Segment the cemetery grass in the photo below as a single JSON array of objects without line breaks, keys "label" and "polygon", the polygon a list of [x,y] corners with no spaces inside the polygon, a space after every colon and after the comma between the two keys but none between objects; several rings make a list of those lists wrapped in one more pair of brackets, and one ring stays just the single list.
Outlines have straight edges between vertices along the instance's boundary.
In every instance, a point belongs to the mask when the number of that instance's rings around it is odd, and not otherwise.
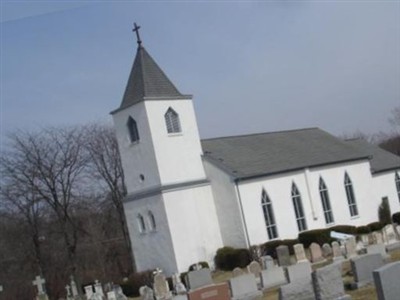
[{"label": "cemetery grass", "polygon": [[[346,289],[345,292],[351,296],[353,300],[376,300],[377,298],[376,292],[373,283],[356,290],[352,290]],[[351,274],[351,269],[349,261],[345,261],[343,265],[342,271],[343,281],[345,285],[353,282],[353,277]],[[219,283],[227,281],[232,277],[232,272],[226,271],[216,271],[213,275],[213,280],[215,283]],[[279,300],[279,288],[274,288],[266,291],[264,293],[262,300]],[[400,250],[397,250],[390,253],[391,261],[400,261]],[[315,267],[319,268],[329,263],[329,262],[321,264]],[[128,298],[134,300],[139,300],[140,296],[136,298]],[[243,271],[247,271],[244,268]]]}]

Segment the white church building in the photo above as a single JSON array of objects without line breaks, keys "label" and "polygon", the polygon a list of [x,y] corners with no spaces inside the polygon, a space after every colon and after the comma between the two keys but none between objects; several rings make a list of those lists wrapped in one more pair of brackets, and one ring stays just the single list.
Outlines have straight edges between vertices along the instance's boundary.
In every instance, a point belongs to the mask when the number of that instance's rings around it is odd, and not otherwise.
[{"label": "white church building", "polygon": [[400,158],[381,149],[359,140],[343,141],[320,129],[314,128],[207,139],[200,139],[191,95],[181,94],[141,44],[140,40],[121,106],[112,112],[119,145],[128,193],[124,205],[137,271],[160,268],[168,275],[177,272],[186,272],[189,266],[200,261],[206,261],[212,264],[217,249],[224,246],[243,248],[277,239],[296,238],[301,231],[323,228],[339,224],[364,225],[378,220],[378,208],[384,197],[388,199],[392,213],[400,211]]}]

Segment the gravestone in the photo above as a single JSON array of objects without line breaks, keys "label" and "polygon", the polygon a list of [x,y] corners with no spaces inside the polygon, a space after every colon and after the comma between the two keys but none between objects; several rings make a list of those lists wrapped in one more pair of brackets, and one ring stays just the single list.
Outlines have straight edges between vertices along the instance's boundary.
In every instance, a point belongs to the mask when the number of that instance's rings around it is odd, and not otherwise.
[{"label": "gravestone", "polygon": [[310,262],[302,262],[304,263],[300,263],[286,267],[286,270],[287,278],[290,283],[294,282],[298,280],[309,279],[311,280],[311,274],[312,270]]},{"label": "gravestone", "polygon": [[70,282],[72,297],[74,297],[74,298],[78,296],[79,295],[78,292],[77,286],[73,276],[72,274],[70,277]]},{"label": "gravestone", "polygon": [[389,224],[385,226],[382,231],[386,241],[384,242],[387,244],[386,247],[389,251],[395,249],[400,248],[400,242],[397,238],[396,231],[395,233],[394,226],[391,224]]},{"label": "gravestone", "polygon": [[295,256],[297,263],[305,262],[309,261],[308,260],[306,256],[303,244],[296,244],[293,246],[294,250]]},{"label": "gravestone", "polygon": [[228,283],[224,282],[225,283],[215,284],[210,285],[194,290],[190,291],[188,294],[188,299],[191,300],[224,300],[230,300],[230,294],[229,287]]},{"label": "gravestone", "polygon": [[36,275],[35,280],[32,281],[32,284],[37,287],[38,292],[37,297],[38,300],[48,300],[48,297],[45,291],[45,285],[44,287],[45,281],[46,280],[40,277],[42,276],[37,276]]},{"label": "gravestone", "polygon": [[[107,300],[117,300],[117,297],[115,291],[111,291],[107,292]],[[154,300],[154,298],[150,298],[152,299],[145,299],[148,300]],[[142,298],[140,299],[142,300]]]},{"label": "gravestone", "polygon": [[274,261],[272,257],[268,255],[264,256],[263,256],[260,258],[263,269],[267,269],[275,267],[275,265]]},{"label": "gravestone", "polygon": [[211,273],[210,269],[206,268],[203,269],[194,271],[190,271],[187,275],[188,288],[191,290],[199,288],[205,286],[213,284]]},{"label": "gravestone", "polygon": [[345,243],[346,257],[347,259],[352,258],[357,256],[356,245],[356,241],[355,237],[351,237],[347,239],[346,238]]},{"label": "gravestone", "polygon": [[355,282],[351,285],[355,288],[359,288],[367,284],[372,282],[373,278],[372,277],[372,273],[375,269],[380,268],[383,264],[383,257],[379,254],[365,254],[350,260],[352,272],[354,277]]},{"label": "gravestone", "polygon": [[400,296],[400,285],[399,281],[400,275],[400,262],[398,261],[386,265],[379,268],[373,271],[373,276],[378,298],[378,300],[398,300]]},{"label": "gravestone", "polygon": [[304,280],[300,280],[281,286],[279,289],[279,300],[308,300],[315,299],[314,294],[313,288],[312,284],[311,279],[302,279]]},{"label": "gravestone", "polygon": [[168,282],[166,280],[164,275],[160,272],[158,272],[154,277],[154,282],[153,286],[154,288],[154,292],[156,300],[163,300],[170,299],[172,298],[172,294],[169,288]]},{"label": "gravestone", "polygon": [[367,246],[367,254],[381,254],[383,259],[387,259],[391,257],[387,254],[386,249],[384,244],[375,244]]},{"label": "gravestone", "polygon": [[185,285],[182,283],[181,278],[179,273],[175,273],[174,275],[173,273],[172,279],[175,292],[177,295],[181,295],[186,294],[187,291]]},{"label": "gravestone", "polygon": [[342,267],[340,262],[336,262],[318,269],[312,273],[312,279],[315,295],[315,299],[318,300],[347,299],[351,299],[351,297],[345,294],[341,271]]},{"label": "gravestone", "polygon": [[367,234],[362,234],[361,236],[361,240],[365,247],[369,245],[370,244],[369,241],[369,235]]},{"label": "gravestone", "polygon": [[262,271],[261,274],[261,285],[263,289],[266,289],[282,285],[287,283],[285,272],[283,267],[275,267],[273,268],[267,269]]},{"label": "gravestone", "polygon": [[245,274],[245,273],[241,268],[235,267],[237,268],[233,269],[232,274],[233,277],[237,277]]},{"label": "gravestone", "polygon": [[381,244],[383,243],[383,239],[382,234],[381,232],[376,231],[372,233],[372,234],[374,238],[374,242],[377,244]]},{"label": "gravestone", "polygon": [[103,297],[105,296],[103,291],[102,284],[97,280],[95,280],[94,291],[95,289],[95,294],[100,296]]},{"label": "gravestone", "polygon": [[246,274],[244,275],[233,278],[232,277],[229,281],[230,288],[232,295],[232,300],[250,299],[262,296],[262,292],[257,289],[257,285],[255,276],[252,274]]},{"label": "gravestone", "polygon": [[340,246],[338,242],[334,241],[333,243],[332,241],[332,247],[333,259],[334,261],[343,260],[344,258],[341,251]]},{"label": "gravestone", "polygon": [[[128,300],[128,299],[124,294],[121,286],[119,285],[114,285],[114,289],[117,299],[118,300]],[[168,299],[170,298],[166,298],[164,299]]]},{"label": "gravestone", "polygon": [[366,253],[366,249],[363,242],[362,241],[358,241],[356,244],[356,252],[359,254],[364,254]]},{"label": "gravestone", "polygon": [[72,292],[71,293],[71,288],[68,284],[65,286],[66,294],[66,299],[68,300],[73,299]]},{"label": "gravestone", "polygon": [[288,246],[285,245],[281,245],[277,247],[276,250],[279,266],[287,266],[291,264],[290,259],[290,255]]},{"label": "gravestone", "polygon": [[311,258],[311,262],[314,263],[318,263],[324,261],[324,259],[322,255],[321,249],[318,243],[312,243],[309,248],[310,250]]},{"label": "gravestone", "polygon": [[247,267],[248,273],[249,273],[253,274],[256,278],[257,285],[260,285],[261,281],[260,276],[262,270],[260,264],[256,261],[252,261]]},{"label": "gravestone", "polygon": [[154,300],[154,293],[152,289],[150,287],[146,286],[143,286],[139,288],[139,292],[141,299],[142,300]]},{"label": "gravestone", "polygon": [[327,258],[331,256],[332,254],[332,250],[331,246],[327,243],[324,243],[322,247],[322,254],[324,258]]},{"label": "gravestone", "polygon": [[254,274],[256,278],[259,277],[262,270],[260,264],[256,261],[252,261],[247,267],[248,273],[250,273]]},{"label": "gravestone", "polygon": [[89,285],[84,287],[85,295],[87,299],[91,299],[94,294],[92,285]]}]

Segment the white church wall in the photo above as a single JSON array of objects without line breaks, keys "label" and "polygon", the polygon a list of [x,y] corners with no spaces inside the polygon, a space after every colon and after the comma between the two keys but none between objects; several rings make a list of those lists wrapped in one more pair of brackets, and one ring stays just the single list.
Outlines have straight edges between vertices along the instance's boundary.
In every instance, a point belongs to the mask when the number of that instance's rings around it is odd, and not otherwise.
[{"label": "white church wall", "polygon": [[[267,192],[272,203],[275,217],[278,228],[278,239],[296,238],[299,232],[297,226],[291,195],[292,182],[296,184],[301,196],[308,230],[327,227],[342,224],[346,224],[358,226],[377,221],[377,209],[378,203],[373,195],[373,184],[368,161],[360,161],[356,162],[339,164],[288,173],[240,182],[239,187],[247,228],[251,245],[269,241],[267,233],[261,202],[262,188]],[[335,223],[326,225],[319,190],[319,179],[321,175],[327,186]],[[346,170],[352,181],[359,215],[351,218],[344,185],[344,175]]]},{"label": "white church wall", "polygon": [[[126,185],[129,193],[159,185],[160,183],[153,142],[151,138],[150,128],[148,123],[146,110],[143,102],[139,103],[113,114],[113,119],[124,171]],[[136,121],[139,134],[139,141],[134,143],[130,143],[129,133],[127,123],[129,116],[130,116]],[[140,177],[141,173],[144,177],[144,182]]]},{"label": "white church wall", "polygon": [[[161,101],[145,101],[146,108],[150,122],[149,124],[153,137],[154,146],[162,185],[163,184],[176,183],[205,179],[205,175],[201,159],[202,152],[193,105],[191,100],[175,100]],[[178,113],[182,132],[170,134],[167,131],[164,115],[170,107]]]},{"label": "white church wall", "polygon": [[[168,275],[177,270],[175,254],[173,250],[173,246],[170,232],[168,229],[168,221],[165,212],[164,204],[161,195],[156,196],[150,197],[124,203],[124,209],[126,217],[130,238],[132,242],[132,248],[134,255],[137,271],[143,271],[151,269],[162,268]],[[137,217],[139,213],[144,217],[146,228],[145,232],[140,232],[139,222]],[[156,228],[151,231],[151,221],[149,217],[149,210],[153,215],[155,220]]]},{"label": "white church wall", "polygon": [[205,185],[163,193],[168,221],[172,237],[174,250],[177,261],[178,272],[187,272],[189,266],[200,261],[206,261],[212,265],[216,250],[222,246],[222,239],[220,234],[217,216],[210,185]]},{"label": "white church wall", "polygon": [[204,159],[203,163],[207,177],[210,180],[220,227],[221,234],[224,246],[229,246],[237,248],[242,248],[247,247],[244,226],[238,200],[235,184],[230,176],[215,166],[211,163]]},{"label": "white church wall", "polygon": [[[345,224],[357,226],[364,225],[377,221],[377,202],[373,194],[373,185],[369,161],[364,160],[332,165],[310,169],[310,186],[311,196],[316,204],[318,216],[318,220],[316,224],[319,228]],[[319,178],[322,177],[327,187],[332,208],[334,220],[333,224],[326,224],[325,222],[321,198],[319,192]],[[351,179],[358,211],[358,215],[351,217],[344,184],[346,171]]]},{"label": "white church wall", "polygon": [[390,208],[392,214],[400,211],[400,200],[397,191],[395,183],[395,171],[391,171],[387,172],[379,173],[373,175],[373,183],[375,199],[379,205],[381,202],[383,197],[388,197]]}]

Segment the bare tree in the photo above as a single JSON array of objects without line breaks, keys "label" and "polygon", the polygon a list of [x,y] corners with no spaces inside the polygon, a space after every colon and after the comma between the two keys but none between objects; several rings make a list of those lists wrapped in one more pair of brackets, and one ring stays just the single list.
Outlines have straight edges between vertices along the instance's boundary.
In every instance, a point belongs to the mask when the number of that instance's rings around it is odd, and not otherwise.
[{"label": "bare tree", "polygon": [[114,129],[108,125],[102,124],[93,124],[87,127],[86,136],[86,148],[90,156],[90,161],[89,168],[91,177],[101,180],[104,191],[113,204],[116,210],[120,224],[120,227],[127,250],[128,255],[130,262],[130,266],[126,272],[130,273],[134,270],[134,261],[131,249],[130,239],[123,207],[123,198],[126,196],[127,192],[124,180],[124,174],[121,162],[118,146]]},{"label": "bare tree", "polygon": [[15,198],[24,194],[31,201],[39,205],[40,201],[45,201],[52,210],[56,217],[56,221],[61,231],[68,256],[68,260],[71,273],[75,273],[76,268],[75,261],[76,250],[78,241],[78,233],[81,229],[73,217],[73,203],[79,200],[82,192],[82,184],[86,179],[84,171],[88,160],[83,147],[83,132],[75,128],[51,128],[36,133],[18,132],[10,135],[10,150],[2,156],[1,163],[4,174],[14,183],[15,190],[20,189],[20,194],[10,191],[6,192]]}]

